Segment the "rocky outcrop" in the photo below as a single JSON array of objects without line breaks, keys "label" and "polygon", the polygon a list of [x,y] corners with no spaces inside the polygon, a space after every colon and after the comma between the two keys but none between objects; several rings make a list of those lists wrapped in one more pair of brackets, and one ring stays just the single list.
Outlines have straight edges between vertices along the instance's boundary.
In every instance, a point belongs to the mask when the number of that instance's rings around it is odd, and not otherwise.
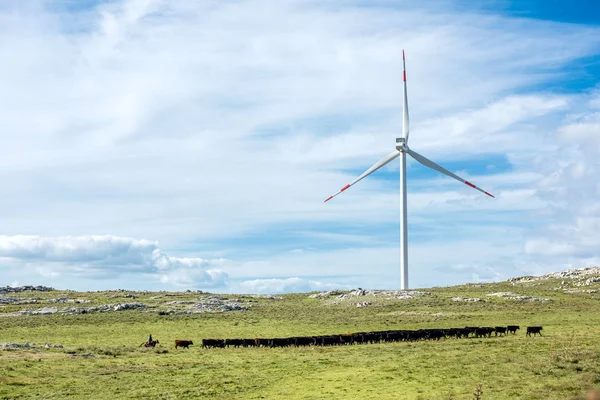
[{"label": "rocky outcrop", "polygon": [[55,307],[48,307],[32,310],[23,310],[8,314],[5,315],[10,316],[37,315],[46,315],[59,313],[60,314],[83,314],[97,312],[101,312],[120,311],[138,309],[143,309],[147,308],[147,305],[142,303],[117,303],[85,308],[67,308],[59,309]]},{"label": "rocky outcrop", "polygon": [[38,303],[41,299],[42,298],[19,298],[7,296],[4,296],[0,295],[0,304],[7,305],[15,305],[34,304]]},{"label": "rocky outcrop", "polygon": [[185,305],[188,307],[184,309],[178,309],[160,310],[158,314],[186,314],[209,313],[218,313],[223,312],[248,310],[251,305],[243,302],[240,300],[233,300],[217,296],[203,296],[194,301],[172,301],[165,304],[172,305]]},{"label": "rocky outcrop", "polygon": [[91,301],[92,300],[80,299],[58,298],[54,298],[52,299],[48,299],[49,304],[50,303],[73,303],[77,304],[90,303]]},{"label": "rocky outcrop", "polygon": [[348,293],[342,294],[337,297],[339,299],[346,299],[360,297],[380,297],[384,298],[405,299],[410,299],[418,297],[426,296],[431,294],[430,292],[426,292],[406,290],[370,290],[358,289]]},{"label": "rocky outcrop", "polygon": [[195,310],[202,312],[219,312],[236,311],[247,310],[250,306],[237,301],[224,298],[217,296],[206,296],[199,298],[200,301],[192,306]]},{"label": "rocky outcrop", "polygon": [[483,302],[486,300],[479,298],[467,298],[456,296],[458,297],[452,297],[452,301],[459,302]]},{"label": "rocky outcrop", "polygon": [[55,289],[50,287],[40,286],[28,286],[14,287],[7,286],[3,287],[0,287],[0,294],[9,293],[18,293],[26,291],[38,291],[43,292],[54,291]]},{"label": "rocky outcrop", "polygon": [[[563,279],[562,285],[568,283],[567,280],[572,280],[576,286],[585,286],[600,282],[600,267],[584,267],[586,268],[573,269],[569,269],[562,271],[555,272],[540,276],[527,276],[511,278],[507,281],[513,284],[528,283],[542,280],[555,279]],[[591,276],[596,275],[595,278]]]},{"label": "rocky outcrop", "polygon": [[48,349],[55,348],[53,349],[59,348],[63,348],[63,344],[50,344],[22,343],[0,343],[0,349],[26,349],[39,348]]},{"label": "rocky outcrop", "polygon": [[546,298],[539,298],[531,296],[523,296],[510,292],[499,292],[495,293],[491,293],[486,296],[495,297],[499,297],[510,300],[527,301],[539,301],[543,302],[548,301],[552,301],[552,299]]},{"label": "rocky outcrop", "polygon": [[342,291],[337,290],[333,290],[331,291],[327,291],[310,294],[308,297],[311,298],[326,298],[330,297],[343,295],[345,293]]}]

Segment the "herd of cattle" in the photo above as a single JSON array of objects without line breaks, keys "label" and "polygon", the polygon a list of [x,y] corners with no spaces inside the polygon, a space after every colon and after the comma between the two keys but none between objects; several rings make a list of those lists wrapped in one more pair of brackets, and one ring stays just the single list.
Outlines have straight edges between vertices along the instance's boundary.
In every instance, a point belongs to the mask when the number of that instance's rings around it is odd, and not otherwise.
[{"label": "herd of cattle", "polygon": [[[283,338],[224,339],[202,339],[202,347],[206,348],[245,347],[256,347],[321,346],[344,345],[426,340],[438,340],[442,338],[466,338],[470,337],[481,338],[511,334],[515,334],[521,328],[516,325],[510,325],[503,327],[472,327],[441,329],[396,330],[365,332],[347,334],[314,336],[306,336]],[[541,335],[542,326],[528,326],[526,332],[526,336]],[[175,340],[175,347],[188,348],[194,343],[190,340]]]}]

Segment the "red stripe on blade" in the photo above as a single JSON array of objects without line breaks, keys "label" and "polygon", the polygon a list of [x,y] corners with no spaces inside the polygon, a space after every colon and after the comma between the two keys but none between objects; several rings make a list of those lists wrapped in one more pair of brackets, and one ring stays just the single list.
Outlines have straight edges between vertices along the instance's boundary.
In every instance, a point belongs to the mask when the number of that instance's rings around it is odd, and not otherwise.
[{"label": "red stripe on blade", "polygon": [[403,74],[403,79],[405,83],[406,81],[406,71],[404,71]]},{"label": "red stripe on blade", "polygon": [[350,184],[348,184],[342,188],[341,191],[344,191],[350,187]]},{"label": "red stripe on blade", "polygon": [[326,202],[333,198],[333,196],[331,196],[327,198],[324,202]]},{"label": "red stripe on blade", "polygon": [[471,187],[474,188],[476,188],[476,186],[471,183],[467,181],[465,181],[465,185],[466,184]]},{"label": "red stripe on blade", "polygon": [[403,48],[402,52],[403,56],[403,60],[405,60],[405,53]]},{"label": "red stripe on blade", "polygon": [[496,197],[491,194],[487,192],[484,192],[485,194],[493,198],[494,198]]}]

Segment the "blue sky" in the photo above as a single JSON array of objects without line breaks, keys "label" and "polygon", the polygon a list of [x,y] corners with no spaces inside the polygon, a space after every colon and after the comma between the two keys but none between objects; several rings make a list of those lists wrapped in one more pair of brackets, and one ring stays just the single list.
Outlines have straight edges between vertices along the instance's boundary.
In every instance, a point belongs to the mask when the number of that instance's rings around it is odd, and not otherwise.
[{"label": "blue sky", "polygon": [[319,2],[258,0],[228,3],[149,0],[8,2],[0,7],[0,84],[4,88],[0,95],[0,168],[4,194],[0,199],[0,285],[44,284],[68,289],[206,289],[218,292],[287,292],[361,287],[399,288],[398,223],[398,164],[393,162],[326,204],[322,201],[393,149],[402,124],[402,50],[406,48],[412,148],[497,196],[494,200],[410,160],[408,170],[410,287],[425,287],[494,280],[599,264],[600,256],[599,162],[600,144],[600,6],[591,1],[445,1]]}]

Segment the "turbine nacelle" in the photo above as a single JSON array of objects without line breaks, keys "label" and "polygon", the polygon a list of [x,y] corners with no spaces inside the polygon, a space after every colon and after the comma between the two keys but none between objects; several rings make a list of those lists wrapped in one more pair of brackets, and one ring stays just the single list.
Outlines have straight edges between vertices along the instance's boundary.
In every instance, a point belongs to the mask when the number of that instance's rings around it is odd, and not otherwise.
[{"label": "turbine nacelle", "polygon": [[401,152],[404,153],[408,151],[408,146],[407,146],[405,138],[396,138],[396,149]]}]

